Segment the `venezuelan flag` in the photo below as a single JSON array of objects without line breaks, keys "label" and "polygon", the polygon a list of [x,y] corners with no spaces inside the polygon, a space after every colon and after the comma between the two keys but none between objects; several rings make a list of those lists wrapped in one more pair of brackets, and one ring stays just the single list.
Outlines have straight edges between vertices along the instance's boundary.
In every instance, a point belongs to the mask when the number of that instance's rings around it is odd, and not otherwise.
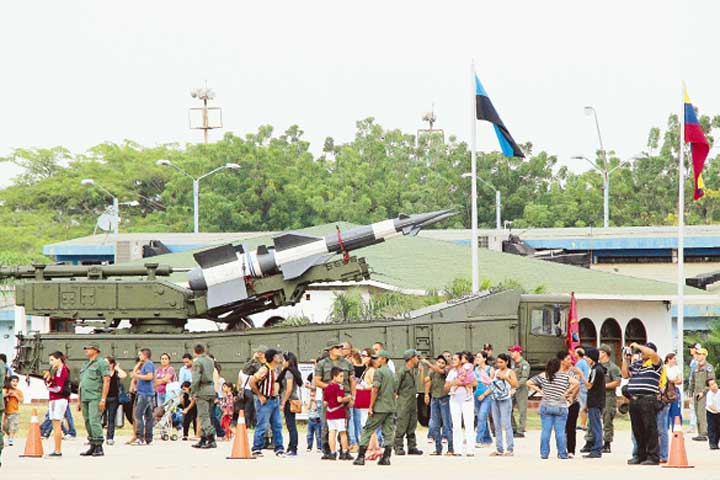
[{"label": "venezuelan flag", "polygon": [[485,120],[493,124],[502,151],[505,156],[525,158],[525,156],[516,143],[500,118],[481,83],[477,76],[475,76],[476,98],[476,118],[479,120]]},{"label": "venezuelan flag", "polygon": [[691,143],[691,149],[694,178],[694,186],[693,199],[698,201],[704,194],[704,183],[702,177],[702,171],[709,152],[709,145],[688,95],[686,88],[684,94],[684,143]]}]

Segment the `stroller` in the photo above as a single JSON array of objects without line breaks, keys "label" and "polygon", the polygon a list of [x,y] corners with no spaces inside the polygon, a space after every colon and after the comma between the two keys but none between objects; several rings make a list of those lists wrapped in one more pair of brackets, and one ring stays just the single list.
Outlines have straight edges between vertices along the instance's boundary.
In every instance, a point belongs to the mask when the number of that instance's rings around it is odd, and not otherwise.
[{"label": "stroller", "polygon": [[161,406],[156,407],[153,413],[154,418],[154,422],[160,434],[160,439],[164,441],[170,440],[174,441],[178,440],[180,432],[182,428],[182,411],[180,407],[181,399],[181,387],[179,382],[167,383],[165,403]]}]

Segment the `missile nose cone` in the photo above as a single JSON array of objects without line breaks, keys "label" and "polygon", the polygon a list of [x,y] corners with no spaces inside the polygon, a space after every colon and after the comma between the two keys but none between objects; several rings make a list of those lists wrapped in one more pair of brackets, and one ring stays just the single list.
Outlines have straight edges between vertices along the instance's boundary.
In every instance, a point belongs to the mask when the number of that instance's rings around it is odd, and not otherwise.
[{"label": "missile nose cone", "polygon": [[417,235],[421,229],[439,222],[459,213],[451,209],[437,211],[410,215],[401,215],[399,219],[401,223],[402,231],[403,235]]}]

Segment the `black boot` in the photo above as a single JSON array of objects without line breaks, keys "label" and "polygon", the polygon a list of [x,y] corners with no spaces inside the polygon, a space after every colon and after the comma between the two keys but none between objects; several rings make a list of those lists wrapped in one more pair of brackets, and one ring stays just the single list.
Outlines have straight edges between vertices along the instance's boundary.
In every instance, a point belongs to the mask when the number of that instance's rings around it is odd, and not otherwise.
[{"label": "black boot", "polygon": [[217,448],[217,445],[215,440],[215,436],[216,435],[212,434],[207,437],[205,445],[200,448],[206,449]]},{"label": "black boot", "polygon": [[415,447],[411,448],[409,448],[407,453],[409,454],[407,455],[423,455],[423,451]]},{"label": "black boot", "polygon": [[611,453],[611,443],[609,442],[605,442],[603,448],[602,453]]},{"label": "black boot", "polygon": [[347,461],[352,461],[353,459],[354,458],[350,455],[349,451],[341,451],[339,458],[340,460]]},{"label": "black boot", "polygon": [[592,450],[592,446],[590,443],[586,443],[584,447],[580,450],[580,453],[590,453]]},{"label": "black boot", "polygon": [[94,453],[97,447],[95,445],[91,445],[87,451],[80,453],[81,456],[92,456]]},{"label": "black boot", "polygon": [[92,455],[94,457],[99,457],[104,456],[104,453],[103,448],[100,444],[98,447],[97,445]]},{"label": "black boot", "polygon": [[400,456],[404,456],[406,453],[403,447],[401,445],[400,447],[396,447],[395,450],[396,455]]},{"label": "black boot", "polygon": [[193,448],[204,448],[207,442],[207,437],[205,436],[201,436],[200,439],[201,440],[197,443],[192,445]]},{"label": "black boot", "polygon": [[391,465],[390,460],[392,449],[391,447],[385,447],[384,452],[382,458],[378,461],[378,465],[382,465],[387,466]]},{"label": "black boot", "polygon": [[363,446],[359,447],[358,455],[353,463],[353,465],[358,465],[360,466],[365,465],[365,454],[367,450],[367,447],[361,447]]},{"label": "black boot", "polygon": [[321,458],[321,460],[336,460],[335,455],[330,452],[330,448],[328,444],[324,444],[323,447],[323,454]]}]

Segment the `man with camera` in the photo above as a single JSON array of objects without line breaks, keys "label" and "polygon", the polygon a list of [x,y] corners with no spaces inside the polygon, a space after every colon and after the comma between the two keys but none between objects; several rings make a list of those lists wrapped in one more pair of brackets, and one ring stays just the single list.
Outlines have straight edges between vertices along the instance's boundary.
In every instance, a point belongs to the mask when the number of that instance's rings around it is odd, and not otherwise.
[{"label": "man with camera", "polygon": [[[623,394],[630,400],[629,409],[632,431],[637,443],[637,455],[626,462],[630,465],[659,465],[659,448],[657,422],[657,413],[660,407],[659,400],[659,385],[663,366],[661,358],[657,353],[657,348],[652,342],[644,346],[634,342],[627,348],[623,349],[622,376],[630,381],[623,389]],[[633,354],[638,354],[639,358],[633,361]]]}]

